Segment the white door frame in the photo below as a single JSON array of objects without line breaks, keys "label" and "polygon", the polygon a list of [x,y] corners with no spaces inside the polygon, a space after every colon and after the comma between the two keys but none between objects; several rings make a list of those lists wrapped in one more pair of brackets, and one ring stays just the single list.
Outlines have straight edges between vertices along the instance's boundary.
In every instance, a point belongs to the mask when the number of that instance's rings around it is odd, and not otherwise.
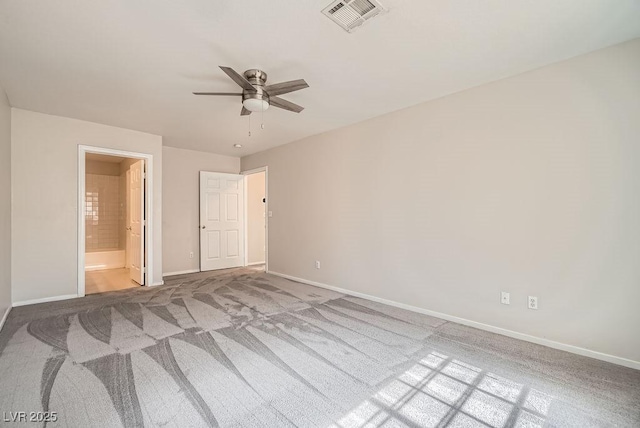
[{"label": "white door frame", "polygon": [[145,286],[150,286],[154,284],[153,271],[153,155],[145,153],[140,153],[83,145],[78,145],[78,242],[78,278],[77,291],[78,297],[85,297],[85,235],[86,231],[85,226],[85,194],[86,188],[85,177],[86,154],[91,153],[115,156],[145,160],[146,169],[145,192],[145,217],[146,221],[145,232]]},{"label": "white door frame", "polygon": [[[266,201],[265,208],[265,272],[269,272],[269,235],[268,231],[269,227],[269,217],[268,174],[268,166],[261,167],[241,172],[242,175],[249,175],[261,172],[265,172],[265,199]],[[247,193],[247,184],[248,180],[244,180],[244,184],[245,190],[244,194],[245,216],[244,226],[245,242],[245,266],[248,266],[248,217],[246,209],[248,205]]]}]

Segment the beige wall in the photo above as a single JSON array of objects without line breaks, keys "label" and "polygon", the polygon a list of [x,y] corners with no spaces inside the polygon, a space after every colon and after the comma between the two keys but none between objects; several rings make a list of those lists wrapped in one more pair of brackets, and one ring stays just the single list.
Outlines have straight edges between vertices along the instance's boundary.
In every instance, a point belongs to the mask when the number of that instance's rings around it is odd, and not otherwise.
[{"label": "beige wall", "polygon": [[[240,159],[232,157],[164,146],[163,151],[164,166],[163,235],[166,244],[163,256],[165,274],[199,270],[199,171],[205,171],[231,173],[240,173]],[[192,251],[194,258],[189,258]]]},{"label": "beige wall", "polygon": [[248,262],[249,264],[265,262],[265,204],[263,200],[265,197],[265,172],[261,172],[246,176],[247,184],[247,224]]},{"label": "beige wall", "polygon": [[11,307],[12,300],[11,291],[11,109],[7,98],[3,88],[0,85],[0,323],[7,310]]},{"label": "beige wall", "polygon": [[77,291],[77,275],[78,253],[77,238],[78,144],[153,154],[153,281],[158,284],[162,277],[162,137],[154,135],[62,117],[42,114],[14,108],[12,112],[12,188],[13,194],[12,217],[12,290],[14,303],[59,296],[75,295]]},{"label": "beige wall", "polygon": [[[269,262],[271,270],[503,328],[640,362],[640,285],[640,40],[636,40],[466,91],[241,159],[243,171],[268,164],[269,170]],[[527,295],[539,297],[539,311],[526,308]],[[511,306],[500,305],[500,290],[511,292]],[[322,270],[314,269],[314,260],[322,261]]]},{"label": "beige wall", "polygon": [[119,176],[121,167],[120,163],[100,161],[94,160],[87,160],[85,166],[85,173],[88,174],[104,175],[115,176]]}]

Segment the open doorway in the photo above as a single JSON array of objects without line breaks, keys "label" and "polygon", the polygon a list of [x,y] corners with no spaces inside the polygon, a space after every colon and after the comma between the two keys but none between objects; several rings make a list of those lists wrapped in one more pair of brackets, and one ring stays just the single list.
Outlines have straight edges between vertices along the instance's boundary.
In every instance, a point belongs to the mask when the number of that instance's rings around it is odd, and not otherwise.
[{"label": "open doorway", "polygon": [[144,160],[140,159],[93,153],[87,153],[85,157],[84,203],[85,217],[85,294],[91,294],[119,290],[144,285],[144,199]]},{"label": "open doorway", "polygon": [[268,272],[268,218],[270,213],[268,209],[268,171],[266,166],[258,169],[244,172],[240,175],[205,171],[200,171],[200,272],[206,271],[242,267]]},{"label": "open doorway", "polygon": [[152,284],[152,221],[153,155],[90,146],[78,145],[78,296]]},{"label": "open doorway", "polygon": [[263,271],[267,271],[267,219],[268,215],[267,204],[267,172],[266,167],[244,172],[246,187],[246,247],[246,263],[249,268]]}]

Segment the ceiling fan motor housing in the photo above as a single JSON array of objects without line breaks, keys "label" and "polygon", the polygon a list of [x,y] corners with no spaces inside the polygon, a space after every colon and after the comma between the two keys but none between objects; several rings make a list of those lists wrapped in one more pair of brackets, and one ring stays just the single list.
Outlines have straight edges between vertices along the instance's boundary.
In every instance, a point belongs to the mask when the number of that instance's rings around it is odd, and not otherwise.
[{"label": "ceiling fan motor housing", "polygon": [[255,92],[249,91],[245,89],[242,94],[243,106],[247,109],[253,112],[266,111],[270,105],[269,96],[263,89],[267,79],[267,74],[261,70],[255,69],[251,69],[244,72],[244,77],[254,86],[256,90]]},{"label": "ceiling fan motor housing", "polygon": [[259,69],[250,69],[246,71],[245,70],[244,75],[247,80],[254,85],[259,86],[264,86],[267,80],[267,74]]}]

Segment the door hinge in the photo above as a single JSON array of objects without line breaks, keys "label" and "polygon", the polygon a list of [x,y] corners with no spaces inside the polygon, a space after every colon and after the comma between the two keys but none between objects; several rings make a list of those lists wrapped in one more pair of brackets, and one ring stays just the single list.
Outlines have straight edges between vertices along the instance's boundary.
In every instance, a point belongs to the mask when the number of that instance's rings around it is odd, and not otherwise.
[{"label": "door hinge", "polygon": [[143,220],[142,222],[143,226],[145,226],[146,228],[147,222],[146,224],[146,220]]},{"label": "door hinge", "polygon": [[142,174],[142,178],[145,179],[146,179],[147,175],[146,176],[146,172],[143,172]]}]

